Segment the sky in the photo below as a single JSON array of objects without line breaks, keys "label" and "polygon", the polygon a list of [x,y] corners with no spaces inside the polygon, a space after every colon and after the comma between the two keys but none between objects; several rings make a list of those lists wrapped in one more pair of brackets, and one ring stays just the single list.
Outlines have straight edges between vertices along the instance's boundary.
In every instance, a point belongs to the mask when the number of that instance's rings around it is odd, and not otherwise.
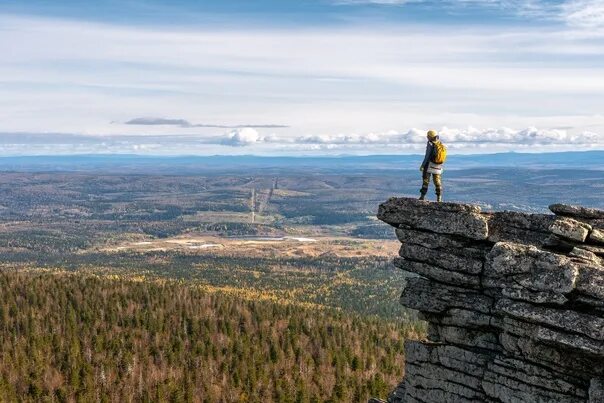
[{"label": "sky", "polygon": [[392,154],[421,153],[425,145],[425,130],[436,129],[451,152],[471,154],[508,151],[527,152],[604,149],[604,0],[163,0],[29,1],[4,0],[0,8],[0,155],[31,155],[113,153],[168,155],[204,155],[227,154],[286,155]]}]

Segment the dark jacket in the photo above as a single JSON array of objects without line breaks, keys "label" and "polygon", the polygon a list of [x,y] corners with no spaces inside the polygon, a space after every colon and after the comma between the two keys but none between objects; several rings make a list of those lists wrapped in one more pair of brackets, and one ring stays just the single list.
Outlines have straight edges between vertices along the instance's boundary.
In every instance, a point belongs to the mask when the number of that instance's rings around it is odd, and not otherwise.
[{"label": "dark jacket", "polygon": [[430,162],[433,158],[433,155],[435,151],[435,147],[433,142],[429,141],[428,140],[426,148],[425,157],[423,161],[421,166],[423,167],[424,171],[426,171]]}]

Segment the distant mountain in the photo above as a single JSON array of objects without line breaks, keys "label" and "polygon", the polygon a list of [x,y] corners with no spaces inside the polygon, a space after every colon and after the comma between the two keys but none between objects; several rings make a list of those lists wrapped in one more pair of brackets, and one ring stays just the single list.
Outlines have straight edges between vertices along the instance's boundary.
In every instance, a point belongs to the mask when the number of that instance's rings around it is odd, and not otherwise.
[{"label": "distant mountain", "polygon": [[[210,156],[156,156],[109,154],[93,155],[49,156],[24,156],[0,157],[0,171],[95,171],[100,170],[108,172],[140,171],[146,173],[190,173],[208,171],[228,171],[249,168],[259,169],[302,168],[336,171],[340,169],[355,170],[389,169],[389,170],[414,169],[420,164],[423,155],[397,155],[290,157],[279,156],[271,157],[247,155],[237,156],[224,155]],[[565,168],[599,170],[604,170],[604,150],[600,151],[541,153],[507,153],[468,155],[450,155],[446,166],[450,170],[480,167],[486,168],[507,167],[548,168]]]}]

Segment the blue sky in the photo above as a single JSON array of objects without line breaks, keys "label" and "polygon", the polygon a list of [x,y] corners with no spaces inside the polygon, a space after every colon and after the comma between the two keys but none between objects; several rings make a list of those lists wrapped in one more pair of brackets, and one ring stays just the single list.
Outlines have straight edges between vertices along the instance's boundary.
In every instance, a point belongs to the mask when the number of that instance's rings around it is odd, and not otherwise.
[{"label": "blue sky", "polygon": [[0,155],[98,153],[191,154],[256,154],[279,155],[413,153],[422,151],[425,129],[436,128],[454,153],[604,149],[604,0],[439,0],[163,1],[2,1],[0,13]]}]

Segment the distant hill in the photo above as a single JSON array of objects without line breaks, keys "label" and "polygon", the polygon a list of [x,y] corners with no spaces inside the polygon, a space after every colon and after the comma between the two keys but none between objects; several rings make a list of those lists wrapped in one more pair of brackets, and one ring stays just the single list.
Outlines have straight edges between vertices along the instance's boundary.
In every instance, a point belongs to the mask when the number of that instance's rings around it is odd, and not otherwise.
[{"label": "distant hill", "polygon": [[[123,171],[150,173],[186,173],[239,170],[243,168],[264,169],[294,168],[336,171],[340,169],[353,170],[394,169],[415,169],[422,159],[422,155],[397,155],[290,157],[279,156],[271,157],[247,155],[239,156],[220,155],[216,156],[157,156],[100,154],[96,155],[51,156],[24,156],[0,157],[0,171],[84,171],[125,172]],[[508,153],[465,155],[450,155],[447,165],[448,169],[464,169],[476,167],[494,168],[498,167],[565,168],[604,170],[604,150],[600,151],[541,153]]]}]

